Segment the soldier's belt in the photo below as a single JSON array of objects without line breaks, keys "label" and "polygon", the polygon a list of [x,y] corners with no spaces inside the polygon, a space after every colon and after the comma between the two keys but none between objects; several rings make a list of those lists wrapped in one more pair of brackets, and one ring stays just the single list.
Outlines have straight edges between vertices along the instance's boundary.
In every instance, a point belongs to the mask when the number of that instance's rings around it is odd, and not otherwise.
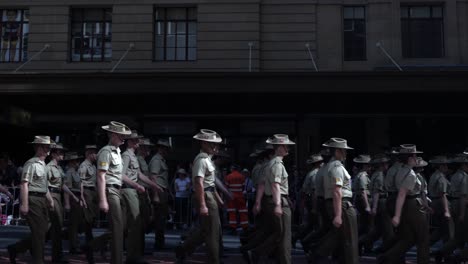
[{"label": "soldier's belt", "polygon": [[[340,200],[348,202],[352,202],[352,198],[348,197],[344,197]],[[333,198],[328,198],[324,200],[328,202],[333,201]]]},{"label": "soldier's belt", "polygon": [[29,194],[29,196],[41,197],[45,197],[46,193],[38,192],[31,191],[27,193]]},{"label": "soldier's belt", "polygon": [[120,191],[121,187],[122,186],[115,184],[106,184],[106,188],[112,188],[119,189]]},{"label": "soldier's belt", "polygon": [[83,186],[83,189],[90,190],[95,190],[95,187],[87,186]]},{"label": "soldier's belt", "polygon": [[205,188],[204,187],[204,191],[207,192],[215,192],[215,187],[211,187],[213,186]]},{"label": "soldier's belt", "polygon": [[60,188],[50,187],[49,188],[49,192],[54,193],[59,193],[60,194],[61,193],[61,189]]},{"label": "soldier's belt", "polygon": [[415,194],[417,195],[408,195],[406,196],[406,200],[414,199],[419,197],[419,194]]},{"label": "soldier's belt", "polygon": [[124,184],[120,187],[123,189],[133,189],[130,185]]}]

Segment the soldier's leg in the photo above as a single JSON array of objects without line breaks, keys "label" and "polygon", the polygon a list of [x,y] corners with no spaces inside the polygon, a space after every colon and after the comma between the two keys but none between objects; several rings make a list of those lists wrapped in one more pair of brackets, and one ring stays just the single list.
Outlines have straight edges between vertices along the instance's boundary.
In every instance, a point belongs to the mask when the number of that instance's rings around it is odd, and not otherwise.
[{"label": "soldier's leg", "polygon": [[357,219],[355,210],[351,203],[352,202],[344,201],[342,203],[342,216],[343,220],[341,230],[342,234],[344,254],[345,263],[354,264],[359,264],[358,245],[358,234]]},{"label": "soldier's leg", "polygon": [[123,230],[124,227],[121,204],[121,199],[120,190],[113,188],[108,188],[107,197],[108,202],[109,206],[109,222],[111,234],[111,263],[115,263],[118,264],[122,263],[123,257],[123,239],[124,241]]},{"label": "soldier's leg", "polygon": [[292,214],[291,209],[286,199],[282,198],[283,202],[283,214],[281,218],[281,225],[282,233],[280,242],[279,253],[280,258],[279,261],[282,264],[287,264],[291,263],[291,241],[292,237],[291,230],[291,216]]},{"label": "soldier's leg", "polygon": [[219,213],[217,203],[212,192],[206,192],[206,206],[208,207],[209,213],[208,217],[201,217],[200,219],[202,228],[204,231],[205,237],[205,241],[209,260],[208,263],[216,263],[214,264],[220,263],[219,254],[219,248],[220,224]]},{"label": "soldier's leg", "polygon": [[155,204],[155,211],[154,209],[155,217],[155,246],[158,247],[163,247],[164,245],[165,238],[164,236],[165,230],[167,223],[167,217],[169,208],[168,207],[168,196],[167,191],[163,191],[165,192],[159,193],[159,202]]},{"label": "soldier's leg", "polygon": [[124,204],[126,208],[126,215],[122,215],[127,219],[127,224],[126,228],[128,233],[126,243],[127,241],[127,260],[140,260],[142,251],[141,248],[141,235],[142,231],[141,224],[140,209],[138,195],[135,189],[126,188],[122,190],[122,199]]},{"label": "soldier's leg", "polygon": [[264,210],[265,221],[265,225],[264,229],[266,233],[265,238],[252,250],[252,254],[256,256],[269,256],[276,251],[278,246],[278,242],[281,238],[282,232],[282,224],[281,217],[276,216],[274,213],[275,204],[272,197],[267,198],[264,207],[261,209]]},{"label": "soldier's leg", "polygon": [[62,237],[63,217],[63,213],[61,201],[61,195],[57,193],[51,193],[52,197],[54,200],[54,210],[49,212],[51,225],[50,229],[50,233],[52,242],[52,259],[57,260],[61,259],[62,255]]},{"label": "soldier's leg", "polygon": [[333,220],[334,211],[333,207],[333,203],[331,200],[327,200],[325,205],[326,209],[326,214],[328,218],[324,220],[329,222],[331,226],[328,231],[320,240],[319,244],[314,253],[320,257],[327,257],[332,255],[334,251],[338,248],[338,244],[341,236],[341,233],[338,228],[337,228],[331,224]]},{"label": "soldier's leg", "polygon": [[26,217],[31,230],[31,252],[33,263],[38,264],[42,264],[44,260],[44,247],[45,243],[46,233],[48,229],[48,213],[47,202],[45,197],[29,197],[29,211]]},{"label": "soldier's leg", "polygon": [[78,242],[78,231],[80,223],[82,218],[82,213],[81,215],[82,210],[78,202],[74,201],[69,202],[71,203],[70,222],[69,237],[70,251],[72,252],[76,252],[79,247]]}]

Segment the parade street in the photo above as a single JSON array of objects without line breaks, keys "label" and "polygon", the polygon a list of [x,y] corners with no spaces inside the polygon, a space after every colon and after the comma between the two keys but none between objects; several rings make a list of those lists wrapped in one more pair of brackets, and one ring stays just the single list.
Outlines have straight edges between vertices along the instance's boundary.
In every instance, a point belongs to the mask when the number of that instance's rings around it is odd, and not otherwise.
[{"label": "parade street", "polygon": [[[146,235],[146,245],[145,260],[151,263],[175,263],[175,257],[173,250],[180,240],[180,231],[169,231],[166,235],[166,248],[154,253],[152,249],[154,245],[154,234],[150,234]],[[8,245],[27,235],[29,232],[28,226],[0,226],[0,263],[9,263],[6,248]],[[245,263],[238,249],[240,245],[238,238],[231,235],[224,235],[223,240],[224,241],[225,253],[222,261],[226,264],[236,264]],[[301,248],[300,243],[297,243],[297,248],[292,250],[292,262],[296,264],[308,263]],[[204,249],[200,248],[191,258],[187,260],[187,263],[205,263],[205,258]],[[109,251],[102,255],[99,252],[95,253],[96,263],[102,264],[109,263],[110,258]],[[86,263],[85,255],[75,255],[69,257],[70,263]],[[413,249],[407,254],[407,263],[416,263],[415,258],[415,250]],[[363,256],[360,263],[375,263],[375,256]],[[17,263],[30,263],[31,257],[27,254],[19,257]],[[50,256],[51,247],[49,242],[46,247],[45,255]],[[104,229],[94,229],[94,235],[97,236],[106,230]],[[68,245],[65,241],[64,246],[64,250],[68,253]],[[50,263],[50,257],[46,257],[46,263]],[[79,239],[84,242],[84,237],[82,234]]]}]

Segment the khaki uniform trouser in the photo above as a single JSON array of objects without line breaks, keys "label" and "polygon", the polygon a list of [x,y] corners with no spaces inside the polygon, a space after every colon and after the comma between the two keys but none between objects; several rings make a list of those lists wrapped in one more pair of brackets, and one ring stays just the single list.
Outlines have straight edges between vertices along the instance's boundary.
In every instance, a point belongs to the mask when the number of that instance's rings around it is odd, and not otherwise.
[{"label": "khaki uniform trouser", "polygon": [[40,197],[29,195],[28,202],[29,200],[29,213],[25,216],[32,233],[26,238],[21,240],[15,244],[15,248],[17,253],[21,253],[25,252],[30,249],[32,257],[32,263],[36,264],[40,264],[44,263],[44,250],[46,234],[48,229],[48,212],[49,210],[47,201],[46,196]]},{"label": "khaki uniform trouser", "polygon": [[86,203],[87,204],[87,208],[82,208],[83,212],[84,228],[85,229],[86,241],[87,242],[91,241],[93,239],[93,235],[92,230],[94,222],[99,213],[98,204],[98,196],[95,190],[84,189],[83,191],[84,191],[83,195]]},{"label": "khaki uniform trouser", "polygon": [[[339,259],[339,263],[354,264],[359,264],[358,245],[358,231],[356,211],[350,201],[342,200],[342,225],[338,228],[332,225],[328,233],[320,240],[320,244],[316,250],[316,254],[326,257],[338,252]],[[333,200],[326,200],[325,204],[330,223],[333,223],[334,213]]]},{"label": "khaki uniform trouser", "polygon": [[140,211],[142,226],[142,231],[140,235],[141,245],[141,253],[144,254],[145,246],[145,234],[150,226],[151,226],[152,220],[152,206],[150,200],[148,191],[149,189],[148,187],[144,193],[139,193],[139,199]]},{"label": "khaki uniform trouser", "polygon": [[[70,203],[71,207],[70,212],[70,220],[69,237],[70,249],[72,250],[76,250],[79,248],[79,244],[78,235],[81,222],[82,224],[83,216],[83,212],[82,208],[79,203],[70,197]],[[75,196],[80,197],[79,194],[75,194]]]},{"label": "khaki uniform trouser", "polygon": [[378,207],[377,212],[374,218],[371,230],[366,238],[364,243],[372,247],[375,241],[382,237],[382,243],[383,241],[382,248],[388,248],[394,236],[394,230],[393,226],[391,222],[391,218],[386,208],[387,205],[386,198],[380,198],[378,203]]},{"label": "khaki uniform trouser", "polygon": [[127,230],[127,260],[137,260],[141,258],[142,254],[141,235],[143,231],[142,228],[142,221],[140,211],[139,197],[137,191],[132,188],[124,188],[121,192],[123,202],[122,205],[122,215],[124,219],[125,226],[125,230]]},{"label": "khaki uniform trouser", "polygon": [[61,258],[62,254],[62,239],[63,217],[63,210],[61,198],[61,193],[50,193],[54,202],[54,210],[49,212],[50,220],[51,224],[50,229],[50,235],[52,242],[52,259],[57,260]]},{"label": "khaki uniform trouser", "polygon": [[265,211],[267,200],[265,196],[263,196],[261,202],[261,210],[257,215],[255,218],[255,231],[247,237],[247,244],[243,245],[240,250],[250,250],[256,247],[264,241],[268,235],[268,231],[265,228],[267,222],[268,222],[265,215]]},{"label": "khaki uniform trouser", "polygon": [[124,241],[123,230],[124,226],[122,210],[122,197],[119,189],[113,188],[106,188],[106,194],[109,207],[108,217],[109,227],[109,232],[102,235],[93,240],[89,243],[90,247],[94,250],[103,249],[109,240],[110,241],[111,249],[111,264],[119,264],[123,263],[123,239]]},{"label": "khaki uniform trouser", "polygon": [[438,241],[443,239],[444,243],[440,250],[443,255],[447,255],[451,254],[450,249],[455,242],[455,227],[453,219],[453,215],[451,218],[446,218],[444,215],[444,210],[442,198],[433,199],[431,206],[434,212],[432,219],[434,224],[437,228],[431,233],[430,240],[430,245],[434,244]]},{"label": "khaki uniform trouser", "polygon": [[[208,216],[203,216],[199,215],[199,226],[192,232],[183,245],[184,252],[185,252],[189,255],[193,253],[197,247],[203,243],[207,244],[206,245],[208,256],[208,261],[205,263],[216,264],[220,263],[219,255],[219,251],[220,225],[220,221],[218,207],[216,200],[213,192],[205,192],[205,202],[208,209]],[[199,203],[197,201],[198,208],[200,208]]]},{"label": "khaki uniform trouser", "polygon": [[274,214],[275,204],[273,197],[270,196],[266,198],[264,210],[265,222],[264,222],[267,235],[263,242],[253,249],[253,254],[260,256],[269,256],[274,253],[278,253],[275,256],[280,264],[285,264],[291,263],[291,216],[292,214],[290,205],[288,199],[284,197],[281,197],[281,203],[283,212],[282,216],[279,217]]},{"label": "khaki uniform trouser", "polygon": [[159,198],[159,202],[155,202],[154,207],[153,205],[154,211],[154,223],[155,239],[156,243],[162,246],[164,242],[165,238],[165,230],[167,223],[167,218],[169,213],[168,196],[168,191],[164,188],[164,192],[158,193]]},{"label": "khaki uniform trouser", "polygon": [[429,245],[429,227],[426,214],[421,207],[421,203],[419,199],[412,198],[414,199],[406,199],[402,210],[402,214],[400,220],[400,224],[397,229],[397,242],[387,251],[383,254],[384,263],[397,263],[401,258],[412,246],[416,245],[417,249],[417,264],[425,264],[430,262],[429,253],[430,250]]},{"label": "khaki uniform trouser", "polygon": [[453,225],[454,233],[453,239],[448,241],[444,245],[441,251],[446,254],[450,254],[458,247],[463,247],[463,246],[467,239],[466,236],[468,232],[467,219],[468,214],[467,212],[468,208],[465,208],[465,217],[464,222],[459,222],[460,208],[460,203],[459,199],[455,199],[450,202],[451,204],[451,217]]}]

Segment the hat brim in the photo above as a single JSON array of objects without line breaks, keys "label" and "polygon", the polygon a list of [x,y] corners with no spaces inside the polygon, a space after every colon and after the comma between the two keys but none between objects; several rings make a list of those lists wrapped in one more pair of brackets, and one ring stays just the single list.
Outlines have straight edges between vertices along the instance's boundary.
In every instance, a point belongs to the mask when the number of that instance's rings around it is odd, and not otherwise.
[{"label": "hat brim", "polygon": [[317,160],[313,160],[310,159],[306,160],[307,165],[308,164],[312,164],[316,163],[324,161],[322,160],[324,159]]},{"label": "hat brim", "polygon": [[84,157],[80,156],[76,156],[78,157],[70,158],[65,158],[62,160],[67,161],[82,159]]},{"label": "hat brim", "polygon": [[421,154],[425,152],[420,151],[415,151],[413,152],[398,152],[398,154]]},{"label": "hat brim", "polygon": [[33,142],[35,141],[31,142],[28,142],[28,144],[43,145],[50,145],[48,146],[53,145],[55,145],[56,144],[52,139],[50,143],[43,143]]},{"label": "hat brim", "polygon": [[276,142],[269,139],[267,139],[266,142],[267,144],[276,145],[295,145],[296,143],[292,141],[283,142],[279,143],[281,142]]},{"label": "hat brim", "polygon": [[203,139],[196,136],[198,135],[196,135],[192,137],[194,138],[192,139],[195,139],[199,141],[202,141],[214,143],[221,143],[222,141],[222,139],[221,138],[211,139]]},{"label": "hat brim", "polygon": [[106,131],[113,133],[127,136],[131,135],[131,131],[118,132],[116,131],[111,130],[109,126],[107,125],[103,126],[101,128]]},{"label": "hat brim", "polygon": [[156,146],[161,146],[169,148],[172,148],[172,146],[164,144],[157,143]]},{"label": "hat brim", "polygon": [[322,145],[322,146],[332,148],[340,149],[344,149],[353,150],[354,148],[347,146],[343,147],[333,146],[325,143],[323,144]]}]

